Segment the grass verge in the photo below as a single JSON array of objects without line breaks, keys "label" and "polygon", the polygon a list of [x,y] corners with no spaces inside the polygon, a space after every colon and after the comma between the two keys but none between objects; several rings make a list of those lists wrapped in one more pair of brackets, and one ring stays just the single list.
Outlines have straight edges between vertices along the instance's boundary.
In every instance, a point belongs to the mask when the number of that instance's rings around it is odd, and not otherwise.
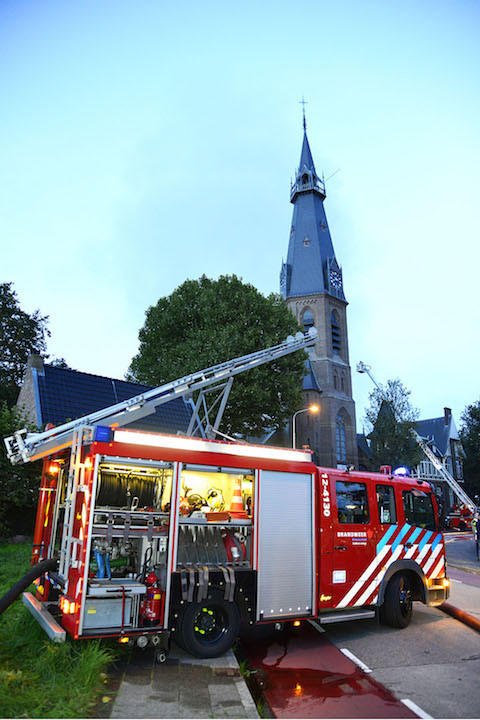
[{"label": "grass verge", "polygon": [[[72,718],[86,717],[94,706],[106,678],[105,670],[109,664],[119,656],[119,648],[110,642],[96,640],[74,641],[68,637],[65,643],[52,643],[18,598],[0,617],[0,717]],[[29,570],[30,547],[27,543],[18,545],[0,544],[0,597]]]}]

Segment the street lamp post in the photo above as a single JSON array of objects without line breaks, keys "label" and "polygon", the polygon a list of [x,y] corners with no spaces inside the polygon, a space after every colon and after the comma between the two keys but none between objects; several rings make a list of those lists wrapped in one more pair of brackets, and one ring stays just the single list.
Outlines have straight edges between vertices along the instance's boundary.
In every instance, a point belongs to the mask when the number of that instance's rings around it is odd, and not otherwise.
[{"label": "street lamp post", "polygon": [[294,413],[292,420],[292,427],[293,443],[292,443],[294,450],[296,447],[296,425],[295,423],[297,415],[304,412],[309,412],[316,413],[319,411],[319,407],[316,405],[312,405],[307,408],[302,409]]}]

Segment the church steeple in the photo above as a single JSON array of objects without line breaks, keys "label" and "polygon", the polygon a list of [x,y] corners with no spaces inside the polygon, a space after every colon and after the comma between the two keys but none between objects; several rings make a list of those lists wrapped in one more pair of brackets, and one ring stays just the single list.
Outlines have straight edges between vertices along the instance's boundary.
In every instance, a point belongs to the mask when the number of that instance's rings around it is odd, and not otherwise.
[{"label": "church steeple", "polygon": [[322,293],[328,293],[345,301],[341,269],[337,262],[329,230],[324,207],[326,196],[324,183],[316,171],[308,140],[304,115],[304,134],[299,166],[295,174],[295,180],[291,187],[291,201],[294,205],[287,261],[282,267],[281,276],[281,291],[285,298]]},{"label": "church steeple", "polygon": [[342,272],[336,258],[324,208],[326,196],[324,181],[316,171],[308,140],[304,115],[303,140],[300,161],[291,190],[291,201],[294,206],[287,260],[281,267],[281,290],[289,308],[304,329],[315,326],[318,333],[318,340],[310,351],[303,386],[305,405],[313,403],[319,406],[319,413],[311,420],[306,413],[298,418],[297,437],[300,444],[307,444],[314,452],[317,463],[325,467],[346,466],[357,463],[355,406],[352,395],[351,372],[349,361],[346,301],[343,291]]}]

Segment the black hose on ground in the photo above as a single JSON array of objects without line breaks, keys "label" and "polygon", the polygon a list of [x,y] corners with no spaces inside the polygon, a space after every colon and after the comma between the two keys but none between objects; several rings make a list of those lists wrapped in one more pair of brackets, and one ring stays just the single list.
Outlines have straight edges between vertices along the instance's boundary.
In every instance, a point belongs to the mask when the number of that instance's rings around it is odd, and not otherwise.
[{"label": "black hose on ground", "polygon": [[46,559],[31,568],[28,573],[12,586],[12,587],[4,596],[0,598],[0,615],[18,598],[21,593],[25,591],[32,582],[46,572],[56,570],[58,563],[58,559]]}]

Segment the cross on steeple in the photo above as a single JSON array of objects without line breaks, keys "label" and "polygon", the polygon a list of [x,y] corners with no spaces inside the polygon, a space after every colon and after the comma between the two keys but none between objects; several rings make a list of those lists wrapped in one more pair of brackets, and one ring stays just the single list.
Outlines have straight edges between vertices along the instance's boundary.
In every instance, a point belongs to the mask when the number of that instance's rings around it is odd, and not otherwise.
[{"label": "cross on steeple", "polygon": [[306,132],[306,126],[305,109],[305,105],[308,104],[308,101],[305,101],[303,95],[302,97],[302,101],[299,101],[299,104],[302,104],[303,116],[303,127]]}]

